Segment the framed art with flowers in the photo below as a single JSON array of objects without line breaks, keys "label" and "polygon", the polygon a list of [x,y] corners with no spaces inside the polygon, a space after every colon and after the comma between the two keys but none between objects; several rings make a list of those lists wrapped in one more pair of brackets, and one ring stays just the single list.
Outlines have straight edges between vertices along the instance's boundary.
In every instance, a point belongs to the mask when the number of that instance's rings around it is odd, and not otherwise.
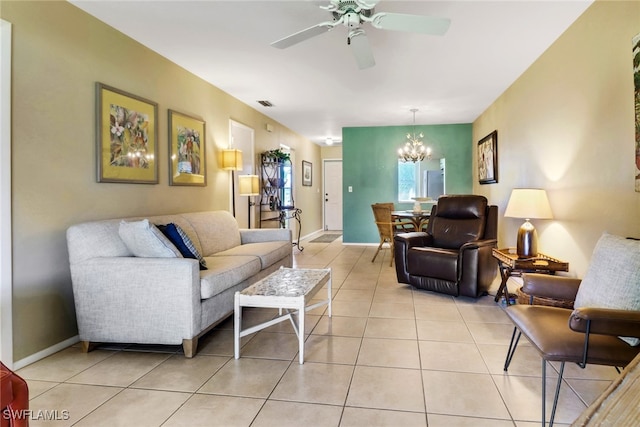
[{"label": "framed art with flowers", "polygon": [[170,185],[179,185],[206,186],[205,159],[205,122],[197,118],[193,117],[171,110],[169,110],[169,166],[170,175],[169,180]]},{"label": "framed art with flowers", "polygon": [[97,98],[96,118],[97,160],[97,182],[158,184],[157,145],[157,103],[131,94],[103,84],[98,82],[96,86]]}]

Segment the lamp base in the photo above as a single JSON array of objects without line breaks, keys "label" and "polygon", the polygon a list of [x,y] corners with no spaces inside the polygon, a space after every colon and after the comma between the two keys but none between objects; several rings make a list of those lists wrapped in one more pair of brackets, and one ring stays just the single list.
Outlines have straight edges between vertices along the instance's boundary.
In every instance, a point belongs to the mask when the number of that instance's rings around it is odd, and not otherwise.
[{"label": "lamp base", "polygon": [[538,253],[537,246],[537,232],[534,226],[527,219],[521,226],[518,231],[517,240],[517,254],[519,258],[527,258],[536,257]]}]

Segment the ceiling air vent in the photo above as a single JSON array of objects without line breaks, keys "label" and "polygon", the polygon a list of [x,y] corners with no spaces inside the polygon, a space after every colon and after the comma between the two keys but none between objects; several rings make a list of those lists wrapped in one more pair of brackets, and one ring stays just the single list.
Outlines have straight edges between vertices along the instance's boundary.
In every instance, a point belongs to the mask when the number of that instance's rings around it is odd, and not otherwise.
[{"label": "ceiling air vent", "polygon": [[273,105],[270,101],[266,100],[258,100],[257,102],[261,105],[265,107],[273,107]]}]

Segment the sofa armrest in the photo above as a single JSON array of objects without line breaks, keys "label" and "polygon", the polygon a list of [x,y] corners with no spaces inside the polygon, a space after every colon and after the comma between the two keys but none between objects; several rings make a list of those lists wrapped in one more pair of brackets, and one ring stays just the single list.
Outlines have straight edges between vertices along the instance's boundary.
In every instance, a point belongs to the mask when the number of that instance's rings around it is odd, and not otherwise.
[{"label": "sofa armrest", "polygon": [[579,332],[586,332],[587,323],[590,321],[589,333],[619,336],[636,337],[640,337],[640,311],[635,311],[587,307],[575,309],[572,314],[569,321],[569,325],[572,330]]},{"label": "sofa armrest", "polygon": [[241,244],[257,243],[261,242],[278,241],[292,241],[292,234],[290,229],[272,228],[274,229],[240,229]]},{"label": "sofa armrest", "polygon": [[523,276],[523,284],[522,291],[526,294],[536,297],[544,297],[559,300],[574,301],[581,281],[580,279],[536,273],[525,273]]},{"label": "sofa armrest", "polygon": [[177,258],[102,257],[71,264],[72,280],[80,340],[91,341],[178,344],[184,339],[190,339],[201,331],[200,275],[198,261],[194,259]]}]

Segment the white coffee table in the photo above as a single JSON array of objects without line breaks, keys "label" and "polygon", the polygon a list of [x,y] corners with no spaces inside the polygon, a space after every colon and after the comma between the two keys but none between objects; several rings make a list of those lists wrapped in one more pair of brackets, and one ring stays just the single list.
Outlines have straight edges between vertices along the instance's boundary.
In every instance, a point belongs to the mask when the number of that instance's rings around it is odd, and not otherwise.
[{"label": "white coffee table", "polygon": [[[241,291],[235,293],[234,306],[234,351],[235,359],[240,358],[240,338],[286,320],[290,319],[299,342],[299,363],[304,364],[304,350],[305,312],[323,305],[328,305],[328,313],[331,318],[331,269],[301,269],[281,267],[270,275]],[[249,328],[242,330],[242,307],[278,308],[280,315],[273,319]],[[313,296],[327,283],[327,299],[313,304],[308,305]],[[293,314],[298,314],[298,323],[293,319]]]}]

